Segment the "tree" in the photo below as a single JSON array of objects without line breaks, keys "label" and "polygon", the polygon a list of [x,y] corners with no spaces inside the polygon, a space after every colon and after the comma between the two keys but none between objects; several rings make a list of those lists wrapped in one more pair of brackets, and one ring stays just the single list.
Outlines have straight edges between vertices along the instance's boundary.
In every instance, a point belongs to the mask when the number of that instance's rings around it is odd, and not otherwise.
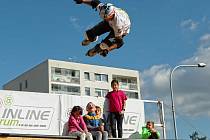
[{"label": "tree", "polygon": [[190,138],[193,140],[207,140],[207,137],[206,136],[202,137],[199,137],[198,135],[198,131],[197,133],[196,131],[191,134],[193,135],[190,135]]}]

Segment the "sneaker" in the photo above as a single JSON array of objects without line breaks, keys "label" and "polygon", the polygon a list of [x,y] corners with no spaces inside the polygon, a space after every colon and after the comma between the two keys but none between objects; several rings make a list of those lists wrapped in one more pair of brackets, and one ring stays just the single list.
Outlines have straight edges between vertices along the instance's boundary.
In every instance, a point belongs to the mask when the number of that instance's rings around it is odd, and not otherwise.
[{"label": "sneaker", "polygon": [[82,46],[86,46],[90,44],[92,42],[86,39],[82,41]]},{"label": "sneaker", "polygon": [[[86,46],[90,44],[91,42],[89,39],[87,38],[82,41],[82,46]],[[93,42],[96,42],[98,40],[98,36],[96,37],[95,37],[94,41],[91,41]]]}]

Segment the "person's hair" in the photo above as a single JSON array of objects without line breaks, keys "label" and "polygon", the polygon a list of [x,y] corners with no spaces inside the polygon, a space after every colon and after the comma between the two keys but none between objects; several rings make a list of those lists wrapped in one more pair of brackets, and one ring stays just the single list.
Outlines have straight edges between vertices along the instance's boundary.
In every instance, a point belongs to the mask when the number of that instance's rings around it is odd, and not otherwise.
[{"label": "person's hair", "polygon": [[147,123],[145,124],[151,123],[154,129],[154,122],[152,121],[147,121]]},{"label": "person's hair", "polygon": [[113,85],[115,83],[119,85],[119,84],[118,80],[115,79],[111,81],[111,85]]},{"label": "person's hair", "polygon": [[96,110],[97,109],[101,111],[101,108],[98,106],[96,106]]},{"label": "person's hair", "polygon": [[74,106],[71,111],[71,115],[74,115],[72,114],[78,111],[80,112],[80,116],[81,114],[82,116],[83,110],[80,106]]},{"label": "person's hair", "polygon": [[89,104],[93,104],[94,106],[96,105],[92,102],[90,102],[86,105],[86,109],[88,112],[88,108]]}]

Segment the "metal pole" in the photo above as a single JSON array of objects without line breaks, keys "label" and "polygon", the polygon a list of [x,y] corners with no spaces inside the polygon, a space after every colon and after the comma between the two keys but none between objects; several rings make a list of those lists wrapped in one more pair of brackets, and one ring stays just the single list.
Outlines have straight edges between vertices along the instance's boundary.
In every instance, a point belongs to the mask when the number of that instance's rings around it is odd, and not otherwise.
[{"label": "metal pole", "polygon": [[180,66],[177,66],[171,71],[170,76],[170,86],[171,96],[172,110],[173,122],[174,130],[175,140],[179,139],[178,138],[177,132],[176,121],[175,111],[174,102],[173,92],[172,77],[173,73],[175,69],[179,67]]},{"label": "metal pole", "polygon": [[174,102],[173,89],[173,83],[172,79],[173,77],[173,73],[177,68],[182,67],[204,67],[207,65],[204,63],[200,63],[196,65],[179,65],[173,68],[173,69],[170,74],[170,84],[171,98],[172,108],[173,122],[174,130],[175,140],[179,139],[178,138],[177,131],[176,121],[175,108]]}]

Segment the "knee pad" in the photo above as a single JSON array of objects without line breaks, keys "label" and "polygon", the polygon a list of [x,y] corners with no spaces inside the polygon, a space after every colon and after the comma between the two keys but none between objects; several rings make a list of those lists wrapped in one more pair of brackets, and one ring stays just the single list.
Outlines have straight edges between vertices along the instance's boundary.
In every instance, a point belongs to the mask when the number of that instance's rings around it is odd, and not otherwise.
[{"label": "knee pad", "polygon": [[108,46],[112,46],[113,44],[117,44],[117,49],[123,46],[124,44],[124,43],[123,39],[114,39],[114,41],[111,41],[110,39],[109,39],[102,40],[102,43],[104,43],[108,45]]},{"label": "knee pad", "polygon": [[104,43],[108,46],[112,46],[113,45],[113,41],[112,43],[109,39],[105,39],[104,41],[103,39],[101,43]]},{"label": "knee pad", "polygon": [[115,43],[117,44],[117,48],[119,48],[123,46],[124,42],[122,38],[120,39],[115,39],[114,42]]}]

